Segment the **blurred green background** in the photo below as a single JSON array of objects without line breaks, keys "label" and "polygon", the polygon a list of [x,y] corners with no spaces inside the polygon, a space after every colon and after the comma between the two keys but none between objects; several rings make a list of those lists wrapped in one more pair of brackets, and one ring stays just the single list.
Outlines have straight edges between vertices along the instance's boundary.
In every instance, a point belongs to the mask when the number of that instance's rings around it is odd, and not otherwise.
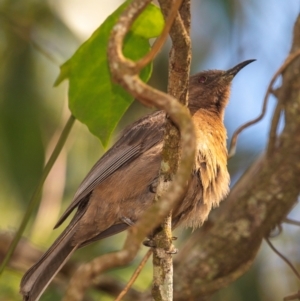
[{"label": "blurred green background", "polygon": [[[82,43],[122,1],[118,0],[104,1],[60,0],[0,0],[0,195],[0,221],[1,233],[13,233],[18,226],[47,159],[51,153],[61,131],[69,116],[67,101],[67,81],[53,89],[53,84],[59,73],[59,66],[67,60]],[[266,88],[272,76],[282,63],[290,49],[293,25],[299,11],[299,2],[295,0],[246,0],[192,0],[192,36],[193,50],[192,73],[205,69],[227,69],[244,60],[256,58],[257,62],[244,69],[234,81],[231,100],[226,113],[226,122],[229,138],[239,125],[258,115]],[[62,230],[51,231],[57,219],[70,202],[81,180],[104,151],[98,139],[89,133],[86,127],[77,121],[65,146],[45,184],[40,204],[24,234],[38,249],[45,250]],[[213,301],[257,300],[262,301],[281,300],[285,296],[298,290],[299,283],[290,270],[264,243],[253,267],[240,279],[215,295]],[[274,100],[272,100],[266,118],[259,124],[245,131],[239,139],[237,155],[228,162],[233,184],[263,149],[266,143]],[[0,279],[0,300],[20,300],[18,285],[22,275],[29,266],[25,263],[8,269]],[[126,234],[121,234],[78,251],[73,260],[86,261],[100,254],[120,249]],[[283,234],[275,240],[275,244],[297,265],[300,259],[298,250],[299,228],[285,225]],[[151,84],[166,91],[169,42],[155,61]],[[124,116],[115,133],[150,110],[135,102]],[[123,281],[128,280],[133,270],[147,249],[143,248],[140,255],[131,266],[107,273]],[[150,262],[134,286],[141,291],[150,285],[152,274]],[[40,300],[54,300],[62,293],[50,288]],[[190,232],[180,228],[176,233],[180,238],[177,245],[180,251],[180,245]],[[99,292],[91,291],[89,297],[99,301]],[[297,218],[300,210],[296,207],[290,216]],[[101,300],[113,300],[107,296]]]}]

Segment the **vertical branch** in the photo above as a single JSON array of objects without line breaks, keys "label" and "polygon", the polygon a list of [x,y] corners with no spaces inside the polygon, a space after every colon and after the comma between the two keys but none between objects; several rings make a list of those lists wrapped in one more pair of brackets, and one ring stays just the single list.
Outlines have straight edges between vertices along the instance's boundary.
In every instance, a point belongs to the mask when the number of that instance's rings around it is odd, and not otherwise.
[{"label": "vertical branch", "polygon": [[[194,163],[195,153],[195,133],[193,123],[188,109],[181,104],[172,96],[161,92],[152,88],[143,82],[139,77],[140,70],[148,60],[148,58],[135,62],[125,58],[122,52],[124,38],[133,22],[136,18],[151,0],[133,0],[123,12],[111,33],[108,48],[108,53],[109,63],[112,79],[119,84],[141,102],[149,106],[154,106],[161,110],[165,110],[180,131],[182,144],[181,149],[181,154],[177,172],[167,192],[161,197],[160,201],[153,204],[142,216],[135,225],[129,228],[128,235],[122,250],[117,252],[111,253],[95,259],[91,262],[82,266],[73,276],[64,299],[65,301],[70,300],[74,301],[82,299],[85,291],[89,286],[95,282],[98,275],[102,272],[111,268],[128,264],[136,255],[143,240],[149,233],[153,229],[157,228],[161,222],[168,214],[182,199],[185,193],[188,180]],[[156,48],[156,53],[160,48]]]},{"label": "vertical branch", "polygon": [[[180,255],[176,257],[176,273],[174,279],[174,300],[178,301],[187,300],[202,300],[201,296],[208,297],[218,290],[228,285],[246,272],[252,263],[264,237],[268,237],[271,230],[282,222],[290,210],[296,205],[300,190],[300,166],[299,162],[300,142],[300,58],[295,57],[300,49],[300,16],[298,16],[294,29],[293,45],[289,58],[281,68],[281,72],[293,56],[293,61],[285,70],[282,75],[282,85],[278,91],[278,102],[282,104],[285,116],[285,126],[273,145],[272,151],[268,156],[264,154],[251,166],[234,186],[224,204],[223,209],[217,211],[213,221],[208,227],[202,227],[194,235],[192,239],[181,251]],[[284,300],[290,300],[299,294],[288,297]]]},{"label": "vertical branch", "polygon": [[[170,34],[173,44],[169,57],[169,68],[168,93],[178,99],[182,104],[187,105],[188,99],[188,85],[191,56],[191,45],[189,36],[190,30],[190,0],[184,0],[171,29]],[[154,244],[156,247],[153,251],[153,276],[152,295],[154,300],[173,300],[173,266],[172,255],[173,251],[172,240],[172,220],[170,215],[161,223],[161,231],[157,233],[154,238]],[[176,127],[169,118],[167,118],[164,141],[160,179],[157,191],[156,200],[158,201],[163,193],[167,190],[168,184],[174,177],[178,169],[179,155],[179,148],[180,136]],[[159,1],[165,19],[167,18],[174,1],[163,1]]]}]

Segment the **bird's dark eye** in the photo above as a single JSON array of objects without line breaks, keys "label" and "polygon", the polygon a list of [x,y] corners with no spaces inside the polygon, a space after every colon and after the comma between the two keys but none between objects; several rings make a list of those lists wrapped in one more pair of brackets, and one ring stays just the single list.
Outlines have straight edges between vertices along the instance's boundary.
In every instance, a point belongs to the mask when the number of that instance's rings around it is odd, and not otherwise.
[{"label": "bird's dark eye", "polygon": [[207,77],[205,76],[200,76],[198,80],[200,84],[201,83],[205,83],[207,79]]}]

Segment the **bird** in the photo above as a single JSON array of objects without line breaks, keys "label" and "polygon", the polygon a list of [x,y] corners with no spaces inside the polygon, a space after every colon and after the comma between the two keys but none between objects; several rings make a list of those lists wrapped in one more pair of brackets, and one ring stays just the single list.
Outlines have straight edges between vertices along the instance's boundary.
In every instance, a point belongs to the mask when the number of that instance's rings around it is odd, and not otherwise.
[{"label": "bird", "polygon": [[[92,168],[80,185],[71,203],[58,221],[54,228],[59,227],[74,209],[78,209],[70,223],[41,258],[24,275],[20,284],[20,290],[24,301],[34,301],[38,300],[46,288],[74,251],[91,243],[118,233],[127,229],[135,223],[153,202],[156,187],[158,182],[164,133],[164,125],[166,121],[166,113],[160,110],[139,119],[124,130],[119,139],[98,161]],[[194,163],[185,197],[172,211],[172,228],[182,225],[194,228],[201,226],[208,216],[211,209],[219,204],[229,192],[230,178],[227,167],[227,149],[226,145],[227,135],[224,123],[224,116],[225,108],[229,101],[232,80],[241,69],[256,60],[247,60],[226,71],[220,70],[206,70],[189,77],[189,87],[188,106],[194,126],[196,135],[196,151]]]}]

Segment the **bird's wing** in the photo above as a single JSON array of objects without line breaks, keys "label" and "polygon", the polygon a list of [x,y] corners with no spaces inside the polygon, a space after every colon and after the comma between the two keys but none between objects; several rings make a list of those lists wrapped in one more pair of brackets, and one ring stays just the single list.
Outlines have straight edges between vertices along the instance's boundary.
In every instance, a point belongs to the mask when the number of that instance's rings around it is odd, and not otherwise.
[{"label": "bird's wing", "polygon": [[92,192],[94,188],[102,182],[122,166],[130,162],[152,147],[162,140],[163,134],[165,115],[161,110],[157,112],[149,115],[137,121],[127,129],[125,129],[121,137],[96,163],[81,183],[76,193],[72,202],[63,214],[55,226],[56,228],[63,223],[63,222],[73,210],[75,208],[83,201],[87,199],[86,197]]}]

